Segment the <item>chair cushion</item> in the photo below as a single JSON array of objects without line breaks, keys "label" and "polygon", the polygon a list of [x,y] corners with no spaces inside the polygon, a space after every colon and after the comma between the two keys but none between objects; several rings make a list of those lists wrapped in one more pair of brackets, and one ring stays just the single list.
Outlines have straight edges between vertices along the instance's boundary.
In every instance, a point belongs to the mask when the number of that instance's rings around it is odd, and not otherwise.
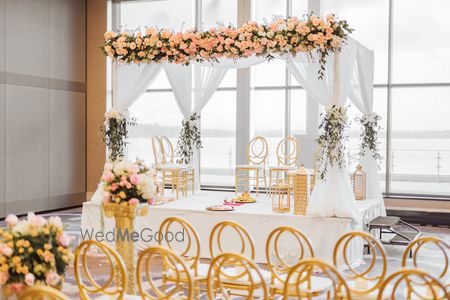
[{"label": "chair cushion", "polygon": [[187,170],[187,166],[186,165],[172,164],[165,164],[158,167],[162,170],[170,170],[168,171],[177,170]]},{"label": "chair cushion", "polygon": [[[204,264],[200,263],[198,266],[197,271],[197,277],[195,277],[195,279],[205,279],[207,276],[209,269],[209,264]],[[176,275],[174,270],[172,269],[170,269],[167,275],[169,278],[173,278]],[[189,269],[190,274],[192,278],[193,279],[194,279],[194,271],[193,269]],[[177,266],[178,270],[182,270],[182,266],[179,264],[177,264]]]},{"label": "chair cushion", "polygon": [[282,171],[293,171],[299,169],[295,166],[270,166],[269,169],[273,171],[279,170]]},{"label": "chair cushion", "polygon": [[[316,291],[326,291],[332,288],[333,282],[330,278],[317,276],[311,276],[311,291],[315,292]],[[275,280],[275,288],[280,290],[284,289],[284,282],[280,282],[279,280]],[[300,290],[306,290],[308,283],[304,281],[301,285]],[[280,278],[284,278],[287,276],[285,275],[281,275]],[[294,286],[292,282],[292,284],[292,290]]]},{"label": "chair cushion", "polygon": [[[248,285],[248,275],[243,275],[242,277],[235,279],[229,279],[225,278],[223,279],[223,283],[230,284],[245,285],[243,286]],[[259,273],[260,272],[263,279],[266,283],[270,283],[271,277],[271,273],[268,271],[261,269],[259,269]],[[231,268],[226,268],[226,272],[225,274],[233,276],[238,275],[242,272],[242,270],[238,270],[233,267],[229,267]],[[261,283],[261,281],[259,275],[258,275],[256,270],[251,270],[250,275],[252,278],[255,284],[257,284]]]},{"label": "chair cushion", "polygon": [[237,164],[236,169],[247,169],[258,170],[262,170],[264,169],[264,165],[257,165],[248,164],[244,165],[238,165]]},{"label": "chair cushion", "polygon": [[[104,295],[103,295],[99,297],[95,297],[96,300],[117,300],[118,298],[118,296]],[[137,295],[124,295],[123,300],[140,300],[142,299],[141,296]]]}]

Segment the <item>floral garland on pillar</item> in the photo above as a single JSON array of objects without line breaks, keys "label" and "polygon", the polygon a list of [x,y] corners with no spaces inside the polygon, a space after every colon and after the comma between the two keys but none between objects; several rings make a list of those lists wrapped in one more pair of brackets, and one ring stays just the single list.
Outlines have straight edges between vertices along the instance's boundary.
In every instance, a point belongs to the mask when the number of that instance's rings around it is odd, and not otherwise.
[{"label": "floral garland on pillar", "polygon": [[199,127],[200,114],[194,113],[189,117],[184,119],[182,123],[182,127],[178,141],[177,146],[176,153],[181,163],[186,164],[191,163],[192,158],[194,154],[194,149],[202,149],[201,137],[200,126]]},{"label": "floral garland on pillar", "polygon": [[348,128],[346,107],[334,105],[325,109],[325,114],[319,127],[323,132],[317,140],[319,148],[319,153],[316,154],[316,158],[318,166],[318,173],[320,180],[325,180],[329,165],[333,166],[337,165],[342,169],[345,165],[345,147],[344,143],[348,138],[345,134],[346,129]]},{"label": "floral garland on pillar", "polygon": [[109,162],[113,162],[124,157],[124,149],[127,143],[126,139],[128,135],[128,126],[136,126],[136,119],[129,117],[128,112],[123,112],[123,113],[113,110],[105,113],[104,118],[104,122],[101,127],[101,131],[103,135],[103,140],[106,144],[108,151]]},{"label": "floral garland on pillar", "polygon": [[380,143],[378,140],[378,133],[381,128],[380,122],[381,118],[379,115],[374,112],[366,114],[359,118],[355,119],[360,122],[362,129],[360,136],[361,144],[360,142],[359,157],[362,158],[367,154],[368,149],[371,153],[372,156],[379,164],[383,158],[380,154],[379,147]]},{"label": "floral garland on pillar", "polygon": [[345,20],[340,20],[333,14],[329,14],[323,19],[313,14],[304,15],[301,19],[292,17],[286,19],[278,18],[269,23],[260,24],[256,22],[248,22],[239,27],[221,26],[204,31],[193,29],[176,33],[168,29],[159,29],[152,27],[146,28],[145,34],[138,30],[119,32],[109,31],[104,34],[105,41],[101,48],[104,54],[114,60],[126,63],[156,63],[166,61],[172,63],[187,65],[192,61],[207,62],[216,62],[222,57],[236,59],[246,58],[255,55],[272,59],[274,54],[281,55],[288,54],[295,55],[299,52],[310,53],[317,51],[321,68],[318,72],[319,78],[323,78],[327,55],[333,52],[340,51],[342,45],[347,39],[349,34],[353,31]]}]

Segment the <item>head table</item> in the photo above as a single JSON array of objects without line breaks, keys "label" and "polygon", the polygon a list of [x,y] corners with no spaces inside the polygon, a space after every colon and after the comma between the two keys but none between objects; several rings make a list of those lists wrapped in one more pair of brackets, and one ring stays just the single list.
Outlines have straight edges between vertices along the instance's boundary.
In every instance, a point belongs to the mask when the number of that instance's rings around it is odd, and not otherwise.
[{"label": "head table", "polygon": [[[137,244],[138,249],[142,249],[151,245],[157,244],[154,237],[158,238],[157,232],[162,221],[169,217],[177,217],[182,218],[190,222],[197,232],[200,238],[202,258],[210,258],[209,243],[210,232],[216,223],[223,221],[233,221],[243,226],[253,238],[255,249],[255,261],[259,263],[266,263],[266,241],[271,231],[280,226],[290,226],[299,230],[309,238],[317,258],[331,263],[334,245],[341,235],[353,230],[362,230],[358,224],[347,218],[323,217],[315,217],[303,215],[295,215],[291,213],[281,213],[273,212],[270,198],[266,195],[261,195],[257,198],[257,202],[236,207],[234,211],[226,212],[207,211],[205,207],[216,204],[222,204],[225,197],[232,198],[235,193],[212,192],[202,191],[193,196],[166,203],[158,206],[150,206],[148,215],[136,218],[136,230],[140,235]],[[100,238],[105,234],[102,241],[112,243],[112,234],[105,235],[109,232],[114,232],[114,219],[103,216],[100,206],[91,202],[85,202],[83,205],[81,229],[83,239]],[[370,200],[356,201],[363,220],[368,220],[380,215],[380,210],[376,201]],[[362,261],[362,245],[354,244],[348,256],[352,265],[357,267]],[[224,244],[224,250],[238,252],[240,248],[240,240],[229,233],[229,237]],[[286,245],[281,245],[288,250],[290,243],[286,242]],[[181,235],[177,238],[183,243]]]}]

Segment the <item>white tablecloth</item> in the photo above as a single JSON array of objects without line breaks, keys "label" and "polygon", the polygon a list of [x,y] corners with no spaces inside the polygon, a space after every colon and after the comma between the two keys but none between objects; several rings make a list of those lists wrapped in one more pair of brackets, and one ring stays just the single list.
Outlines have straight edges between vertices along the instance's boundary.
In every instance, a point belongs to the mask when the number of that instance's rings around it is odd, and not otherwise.
[{"label": "white tablecloth", "polygon": [[[144,217],[138,217],[136,223],[136,229],[139,233],[145,228],[145,240],[149,239],[148,235],[158,232],[159,226],[164,219],[175,216],[187,220],[198,232],[201,243],[201,257],[210,258],[209,245],[209,236],[214,225],[221,221],[228,220],[236,222],[243,226],[249,232],[253,239],[255,247],[255,261],[262,263],[266,262],[265,246],[267,237],[271,231],[280,226],[290,226],[298,229],[308,237],[313,246],[316,257],[331,263],[334,245],[340,236],[352,230],[362,230],[349,219],[341,218],[326,218],[294,215],[286,213],[282,214],[273,212],[270,199],[264,195],[260,196],[257,203],[235,207],[235,211],[227,212],[215,212],[204,210],[209,205],[223,203],[224,193],[208,192],[202,191],[193,196],[159,206],[151,206],[148,215]],[[103,232],[113,232],[114,222],[112,218],[103,218],[99,206],[86,201],[83,206],[81,230],[87,238],[85,232],[101,232],[102,228],[101,223],[102,218],[104,219]],[[374,200],[356,201],[361,214],[367,219],[375,217],[379,214]],[[355,245],[349,255],[353,265],[359,265],[362,259],[362,245]],[[150,242],[145,242],[139,238],[138,245],[140,249],[156,244],[154,240]],[[237,241],[230,239],[227,244],[227,250],[232,250]]]}]

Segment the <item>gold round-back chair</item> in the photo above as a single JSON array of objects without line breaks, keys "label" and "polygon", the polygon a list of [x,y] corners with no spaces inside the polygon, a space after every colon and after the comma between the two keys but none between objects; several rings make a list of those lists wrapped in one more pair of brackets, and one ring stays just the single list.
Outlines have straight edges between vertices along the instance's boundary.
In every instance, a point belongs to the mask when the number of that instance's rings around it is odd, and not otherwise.
[{"label": "gold round-back chair", "polygon": [[239,299],[256,299],[254,298],[268,299],[269,295],[267,287],[267,278],[265,278],[261,271],[253,261],[238,253],[221,253],[212,259],[207,279],[207,291],[208,299],[232,299],[232,295],[236,295],[240,296]]},{"label": "gold round-back chair", "polygon": [[[263,176],[264,185],[267,192],[266,165],[268,153],[268,144],[265,138],[260,136],[255,136],[249,143],[247,147],[247,156],[248,164],[242,165],[237,165],[235,171],[235,192],[237,193],[240,187],[245,187],[249,191],[250,191],[251,184],[253,180],[257,196],[259,193],[259,186],[260,176]],[[251,172],[254,172],[254,176],[251,175]]]},{"label": "gold round-back chair", "polygon": [[[345,267],[348,271],[343,275],[346,280],[353,299],[376,299],[380,288],[386,276],[387,270],[387,258],[383,247],[379,241],[371,235],[367,233],[357,231],[359,232],[349,232],[340,237],[334,248],[333,255],[333,264],[337,269],[340,264],[340,259],[342,259]],[[367,245],[368,253],[365,259],[371,259],[366,264],[356,269],[352,265],[348,258],[348,254],[353,243],[361,243],[361,245]],[[377,271],[376,264],[377,260],[381,260],[381,269]]]},{"label": "gold round-back chair", "polygon": [[403,299],[410,300],[414,299],[429,300],[446,300],[450,299],[449,291],[446,288],[438,279],[423,271],[416,269],[401,269],[387,277],[380,288],[377,300],[396,299]]},{"label": "gold round-back chair", "polygon": [[334,267],[318,259],[311,258],[309,259],[305,259],[293,267],[291,269],[286,279],[284,289],[284,299],[311,299],[314,297],[325,297],[328,299],[352,299],[350,291],[344,279]]},{"label": "gold round-back chair", "polygon": [[[159,243],[162,246],[168,248],[179,256],[185,263],[191,276],[190,276],[194,284],[196,296],[200,294],[200,285],[206,281],[209,265],[200,263],[200,249],[201,251],[200,240],[198,234],[191,224],[185,220],[175,217],[170,217],[163,221],[160,226],[159,231],[165,238],[161,239]],[[168,271],[163,276],[163,284],[174,281],[173,277],[175,270],[172,270],[168,264],[166,267]],[[183,232],[183,242],[176,240],[175,235],[179,232]],[[186,277],[181,277],[182,282]],[[169,239],[169,235],[172,237]]]},{"label": "gold round-back chair", "polygon": [[[80,298],[83,300],[89,300],[91,295],[103,295],[107,297],[116,297],[123,300],[127,283],[126,269],[123,261],[120,255],[112,248],[106,244],[98,242],[94,240],[85,240],[75,249],[74,267],[74,271],[76,282],[80,292]],[[101,269],[105,268],[107,270],[102,270],[101,274],[106,274],[109,276],[104,280],[97,281],[91,273],[88,260],[90,250],[97,258],[100,254],[106,260],[106,264],[101,263]],[[95,259],[96,263],[96,268],[100,266],[98,259]],[[90,259],[94,260],[92,256]]]},{"label": "gold round-back chair", "polygon": [[[314,251],[310,242],[306,236],[298,230],[294,228],[286,226],[275,228],[269,235],[266,242],[266,251],[267,267],[271,273],[270,296],[272,300],[275,295],[283,295],[286,277],[290,270],[303,259],[314,257]],[[285,252],[282,247],[290,246],[288,251],[293,251],[292,247],[295,242],[298,249],[294,249],[295,253],[282,253]],[[289,240],[284,239],[289,236]]]},{"label": "gold round-back chair", "polygon": [[434,246],[433,249],[438,250],[442,253],[442,256],[438,258],[442,261],[442,266],[436,274],[433,272],[431,275],[443,281],[443,283],[449,290],[450,288],[449,259],[450,246],[447,242],[440,238],[436,237],[428,236],[430,237],[421,237],[411,242],[405,250],[402,257],[402,267],[407,268],[408,254],[411,253],[412,255],[412,263],[414,268],[420,269],[420,260],[422,251],[426,251],[426,246]]},{"label": "gold round-back chair", "polygon": [[[281,140],[277,146],[276,150],[277,160],[277,165],[269,167],[269,188],[271,189],[273,186],[273,175],[275,172],[275,184],[285,180],[287,172],[296,170],[296,164],[298,160],[300,153],[300,147],[297,140],[294,137],[290,136]],[[282,175],[280,180],[280,174]]]},{"label": "gold round-back chair", "polygon": [[255,255],[255,252],[253,240],[249,233],[240,225],[234,222],[230,221],[223,221],[216,224],[213,228],[210,234],[209,244],[211,257],[212,259],[216,256],[221,253],[230,252],[223,249],[223,243],[229,241],[224,239],[224,231],[231,230],[238,238],[233,240],[239,240],[241,244],[240,250],[235,248],[232,251],[240,254],[253,260]]},{"label": "gold round-back chair", "polygon": [[[169,249],[161,246],[153,246],[142,251],[139,255],[137,266],[137,284],[139,293],[142,299],[151,300],[164,299],[162,300],[177,299],[177,300],[184,299],[189,300],[194,299],[194,286],[188,267],[182,258],[181,258]],[[162,269],[162,276],[170,270],[172,271],[171,280],[171,286],[169,287],[159,278],[155,279],[151,276],[157,273]],[[143,276],[145,276],[149,285],[149,289],[147,289],[143,281]]]},{"label": "gold round-back chair", "polygon": [[152,145],[156,170],[160,175],[162,182],[162,196],[164,193],[164,187],[168,184],[171,186],[172,192],[175,191],[177,200],[180,192],[181,192],[183,196],[187,196],[187,191],[189,184],[188,182],[192,182],[192,192],[194,189],[193,174],[194,170],[185,165],[177,164],[174,161],[174,154],[173,147],[169,139],[163,135],[162,137],[152,136]]},{"label": "gold round-back chair", "polygon": [[17,298],[20,300],[70,300],[68,299],[70,298],[60,291],[54,288],[47,286],[36,286],[25,289],[25,291]]}]

